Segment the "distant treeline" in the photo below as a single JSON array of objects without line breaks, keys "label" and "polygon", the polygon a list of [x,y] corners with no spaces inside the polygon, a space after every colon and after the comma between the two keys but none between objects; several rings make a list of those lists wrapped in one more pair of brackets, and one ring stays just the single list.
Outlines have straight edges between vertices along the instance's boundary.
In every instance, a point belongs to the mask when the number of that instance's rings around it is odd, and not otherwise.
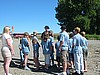
[{"label": "distant treeline", "polygon": [[[89,40],[100,40],[100,35],[92,34],[86,34],[86,36],[85,37]],[[57,40],[57,35],[58,37],[59,33],[55,33],[54,35],[54,39]],[[40,35],[39,33],[38,38],[41,39],[41,34]]]},{"label": "distant treeline", "polygon": [[100,35],[92,34],[94,35],[87,34],[86,37],[88,40],[100,40]]}]

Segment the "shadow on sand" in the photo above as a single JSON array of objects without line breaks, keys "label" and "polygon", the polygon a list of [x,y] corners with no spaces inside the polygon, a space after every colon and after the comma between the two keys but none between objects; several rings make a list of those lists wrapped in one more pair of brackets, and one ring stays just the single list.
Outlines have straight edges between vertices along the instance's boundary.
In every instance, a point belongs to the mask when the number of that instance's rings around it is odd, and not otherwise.
[{"label": "shadow on sand", "polygon": [[[56,65],[50,66],[48,70],[45,70],[44,65],[42,64],[40,65],[39,70],[36,70],[33,63],[28,63],[28,67],[30,68],[32,72],[38,72],[36,73],[41,72],[43,72],[48,74],[52,74],[55,75],[55,73],[59,73],[62,72],[62,68],[59,70]],[[12,60],[10,66],[10,67],[14,68],[23,69],[24,71],[24,66],[23,68],[20,64],[20,59],[16,58],[12,58]],[[33,61],[33,59],[28,59],[28,61]],[[45,62],[40,60],[39,60],[41,62]],[[1,62],[3,63],[3,61],[0,61]]]}]

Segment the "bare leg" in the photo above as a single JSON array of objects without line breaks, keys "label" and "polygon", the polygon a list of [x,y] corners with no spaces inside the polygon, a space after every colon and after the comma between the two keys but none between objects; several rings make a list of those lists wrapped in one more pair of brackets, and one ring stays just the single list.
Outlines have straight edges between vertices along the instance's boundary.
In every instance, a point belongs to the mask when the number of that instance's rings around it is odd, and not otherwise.
[{"label": "bare leg", "polygon": [[26,53],[24,56],[25,57],[24,60],[24,66],[27,66],[28,56]]},{"label": "bare leg", "polygon": [[49,65],[47,63],[46,65],[45,63],[45,67],[47,70]]},{"label": "bare leg", "polygon": [[71,68],[74,68],[74,64],[72,60],[71,63]]},{"label": "bare leg", "polygon": [[9,58],[5,57],[4,60],[4,70],[6,74],[7,75],[9,74],[9,67],[11,60],[11,58]]},{"label": "bare leg", "polygon": [[37,68],[39,67],[39,63],[37,58],[34,58],[34,61]]},{"label": "bare leg", "polygon": [[87,72],[87,62],[88,61],[84,60],[84,71]]},{"label": "bare leg", "polygon": [[63,72],[66,72],[67,67],[67,63],[65,62],[63,62]]}]

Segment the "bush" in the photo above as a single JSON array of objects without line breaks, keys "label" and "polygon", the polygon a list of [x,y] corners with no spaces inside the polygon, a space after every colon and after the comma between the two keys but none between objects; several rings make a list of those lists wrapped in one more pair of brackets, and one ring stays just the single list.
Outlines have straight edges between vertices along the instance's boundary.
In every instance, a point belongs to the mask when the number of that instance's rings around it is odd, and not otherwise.
[{"label": "bush", "polygon": [[100,40],[100,35],[92,34],[94,35],[87,34],[85,37],[89,40]]},{"label": "bush", "polygon": [[[100,35],[92,34],[93,35],[88,34],[87,33],[85,37],[89,40],[100,40]],[[55,33],[54,35],[54,39],[57,40],[57,35],[58,37],[59,33]],[[38,39],[40,40],[41,39],[41,35],[38,35]]]}]

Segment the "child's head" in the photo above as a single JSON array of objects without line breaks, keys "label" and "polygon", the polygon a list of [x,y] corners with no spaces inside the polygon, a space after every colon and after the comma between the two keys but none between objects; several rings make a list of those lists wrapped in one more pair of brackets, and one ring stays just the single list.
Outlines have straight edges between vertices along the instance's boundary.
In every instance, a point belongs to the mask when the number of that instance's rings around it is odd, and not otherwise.
[{"label": "child's head", "polygon": [[80,33],[82,34],[80,35],[85,36],[86,33],[84,31]]},{"label": "child's head", "polygon": [[37,40],[35,39],[33,39],[33,44],[37,44]]},{"label": "child's head", "polygon": [[78,27],[77,26],[74,30],[78,33],[80,33],[80,28]]},{"label": "child's head", "polygon": [[23,34],[25,35],[23,36],[28,38],[29,37],[29,33],[27,32],[26,32]]},{"label": "child's head", "polygon": [[71,33],[70,31],[69,36],[71,39],[74,35],[74,33],[72,32]]},{"label": "child's head", "polygon": [[52,36],[53,38],[54,35],[52,30],[49,31],[49,36]]},{"label": "child's head", "polygon": [[37,32],[35,30],[33,33],[33,36],[36,36],[37,34]]}]

